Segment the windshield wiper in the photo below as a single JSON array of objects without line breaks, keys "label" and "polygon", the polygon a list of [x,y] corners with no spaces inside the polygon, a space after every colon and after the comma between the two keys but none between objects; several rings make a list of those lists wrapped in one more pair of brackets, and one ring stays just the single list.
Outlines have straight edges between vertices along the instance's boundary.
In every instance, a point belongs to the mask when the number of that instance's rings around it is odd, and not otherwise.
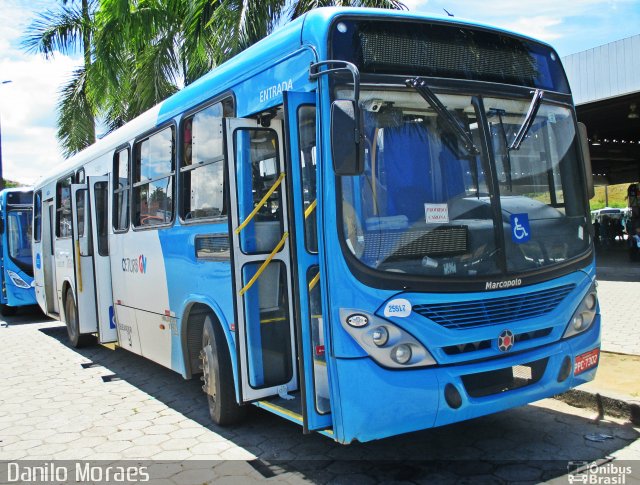
[{"label": "windshield wiper", "polygon": [[533,97],[524,121],[509,148],[509,150],[518,150],[520,147],[526,135],[531,127],[536,116],[545,92],[537,88],[533,94]]},{"label": "windshield wiper", "polygon": [[406,80],[406,85],[415,89],[418,94],[430,104],[454,132],[459,135],[464,144],[466,149],[472,154],[477,154],[479,151],[473,142],[472,138],[453,115],[442,103],[435,94],[428,86],[425,80],[419,77]]}]

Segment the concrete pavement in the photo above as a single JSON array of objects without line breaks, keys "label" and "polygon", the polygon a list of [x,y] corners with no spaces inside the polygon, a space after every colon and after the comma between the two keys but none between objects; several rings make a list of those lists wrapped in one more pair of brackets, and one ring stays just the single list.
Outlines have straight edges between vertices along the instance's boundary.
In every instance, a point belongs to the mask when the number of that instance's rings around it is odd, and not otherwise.
[{"label": "concrete pavement", "polygon": [[[9,327],[0,329],[0,460],[99,460],[103,463],[133,460],[138,463],[170,460],[163,465],[154,465],[159,474],[153,483],[219,483],[220,479],[239,482],[267,481],[297,483],[510,483],[514,481],[533,483],[566,478],[568,462],[608,460],[618,455],[627,459],[640,460],[639,429],[621,419],[610,418],[597,423],[591,410],[576,408],[552,399],[475,420],[375,442],[342,446],[321,435],[303,435],[298,426],[255,408],[244,425],[223,429],[211,424],[199,380],[186,381],[171,371],[121,349],[112,350],[99,346],[78,351],[67,346],[65,327],[54,321],[33,322],[37,314],[13,318]],[[587,435],[608,435],[601,443],[587,440]]]}]

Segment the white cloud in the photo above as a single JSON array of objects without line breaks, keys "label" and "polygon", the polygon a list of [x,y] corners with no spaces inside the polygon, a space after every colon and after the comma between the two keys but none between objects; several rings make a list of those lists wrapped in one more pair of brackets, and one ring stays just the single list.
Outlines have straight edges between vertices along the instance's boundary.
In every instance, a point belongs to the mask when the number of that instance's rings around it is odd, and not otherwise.
[{"label": "white cloud", "polygon": [[[408,0],[405,4],[413,11],[443,15],[445,8],[459,18],[480,22],[510,30],[552,43],[557,46],[561,54],[568,54],[561,47],[565,45],[585,45],[584,49],[595,46],[589,42],[597,42],[617,40],[616,25],[625,25],[635,33],[638,33],[636,20],[640,11],[638,0],[578,0],[567,2],[556,0],[490,0],[486,1],[470,0]],[[576,51],[572,46],[568,51]]]},{"label": "white cloud", "polygon": [[77,62],[65,56],[57,56],[55,62],[49,62],[36,55],[25,55],[20,59],[0,61],[0,70],[6,78],[11,79],[12,83],[3,85],[0,89],[0,111],[2,118],[2,140],[3,172],[4,178],[31,184],[52,166],[62,160],[56,137],[56,104],[59,86],[64,84]]},{"label": "white cloud", "polygon": [[558,39],[562,37],[562,30],[558,27],[563,23],[560,18],[541,16],[535,16],[533,17],[519,17],[510,22],[501,23],[500,27],[548,42]]},{"label": "white cloud", "polygon": [[0,29],[0,81],[11,80],[11,83],[0,85],[0,114],[1,118],[3,175],[5,179],[15,180],[25,183],[32,183],[55,164],[60,162],[62,158],[55,134],[56,130],[56,105],[59,87],[67,81],[78,61],[67,56],[57,54],[53,60],[45,60],[41,55],[25,53],[20,47],[21,40],[35,14],[45,8],[53,6],[53,2],[35,1],[27,6],[16,0],[1,0],[0,17],[6,19],[12,18],[12,22],[2,22]]}]

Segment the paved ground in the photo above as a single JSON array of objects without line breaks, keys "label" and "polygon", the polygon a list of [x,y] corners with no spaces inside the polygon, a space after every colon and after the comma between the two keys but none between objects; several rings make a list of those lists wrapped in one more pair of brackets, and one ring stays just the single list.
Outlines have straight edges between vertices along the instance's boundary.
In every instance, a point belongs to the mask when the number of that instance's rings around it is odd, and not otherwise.
[{"label": "paved ground", "polygon": [[599,281],[598,291],[603,318],[602,337],[602,350],[635,355],[640,355],[640,280],[634,282],[626,281],[609,281],[603,280]]},{"label": "paved ground", "polygon": [[[502,483],[511,482],[534,483],[549,480],[565,484],[568,461],[620,459],[640,460],[640,430],[617,420],[594,423],[592,413],[550,400],[476,420],[371,443],[341,446],[320,435],[303,435],[298,426],[256,408],[245,424],[228,430],[211,425],[199,381],[185,381],[175,373],[125,351],[98,347],[77,351],[66,346],[66,330],[57,322],[43,321],[36,313],[8,320],[11,326],[0,330],[0,460],[39,459],[140,460],[144,458],[175,461],[151,469],[152,476],[167,478],[166,483],[207,483],[222,477],[244,483],[262,480],[297,483]],[[602,442],[592,442],[584,437],[597,432],[612,437]],[[639,466],[626,482],[640,481]]]},{"label": "paved ground", "polygon": [[599,283],[598,290],[600,303],[604,321],[602,329],[602,349],[606,351],[635,355],[640,355],[640,262],[629,262],[625,243],[618,241],[614,247],[607,249],[599,249],[597,253],[597,276]]}]

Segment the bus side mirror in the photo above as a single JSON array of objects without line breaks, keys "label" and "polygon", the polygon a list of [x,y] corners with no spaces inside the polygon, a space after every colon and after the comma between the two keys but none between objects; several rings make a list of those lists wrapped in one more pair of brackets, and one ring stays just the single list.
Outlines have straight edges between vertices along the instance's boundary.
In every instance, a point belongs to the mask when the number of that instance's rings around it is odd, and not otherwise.
[{"label": "bus side mirror", "polygon": [[332,103],[331,112],[331,150],[333,161],[333,165],[335,173],[340,176],[352,176],[361,174],[364,170],[364,153],[361,132],[362,122],[355,117],[360,117],[360,111],[356,106],[356,102],[352,100],[337,100]]},{"label": "bus side mirror", "polygon": [[594,197],[595,193],[592,168],[589,145],[588,141],[587,128],[584,123],[578,122],[578,131],[580,142],[581,152],[582,150],[583,167],[587,188],[588,199],[592,199]]}]

